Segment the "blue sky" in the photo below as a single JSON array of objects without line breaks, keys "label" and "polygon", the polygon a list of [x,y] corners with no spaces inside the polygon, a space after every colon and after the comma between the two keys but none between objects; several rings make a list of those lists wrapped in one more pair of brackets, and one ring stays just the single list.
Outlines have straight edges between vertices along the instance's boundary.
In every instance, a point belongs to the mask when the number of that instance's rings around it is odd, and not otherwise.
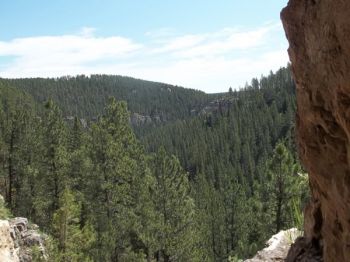
[{"label": "blue sky", "polygon": [[280,10],[287,4],[287,0],[248,0],[244,1],[226,0],[128,0],[123,1],[113,0],[57,0],[53,1],[41,0],[4,0],[0,4],[0,77],[52,77],[64,75],[89,74],[94,73],[119,74],[150,80],[171,83],[210,92],[228,91],[228,87],[239,88],[252,78],[286,65],[288,58],[286,50],[287,45],[279,17]]}]

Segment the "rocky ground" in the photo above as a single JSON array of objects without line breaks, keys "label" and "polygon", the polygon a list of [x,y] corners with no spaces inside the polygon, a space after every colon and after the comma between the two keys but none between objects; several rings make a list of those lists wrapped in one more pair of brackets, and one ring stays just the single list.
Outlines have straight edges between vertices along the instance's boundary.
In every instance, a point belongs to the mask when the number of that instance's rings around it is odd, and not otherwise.
[{"label": "rocky ground", "polygon": [[282,231],[272,236],[266,243],[266,247],[260,251],[252,258],[244,261],[247,262],[259,262],[276,261],[274,262],[280,261],[284,262],[292,243],[303,233],[295,228],[293,228],[288,230]]}]

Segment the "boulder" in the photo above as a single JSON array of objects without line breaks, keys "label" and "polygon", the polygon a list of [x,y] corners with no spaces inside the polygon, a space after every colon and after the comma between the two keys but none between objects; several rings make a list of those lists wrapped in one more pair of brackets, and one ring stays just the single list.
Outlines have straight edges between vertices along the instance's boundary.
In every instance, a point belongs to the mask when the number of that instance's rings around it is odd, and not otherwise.
[{"label": "boulder", "polygon": [[247,262],[253,262],[280,261],[284,261],[292,244],[302,233],[298,230],[296,228],[292,228],[292,229],[281,231],[270,238],[266,243],[266,247],[260,251],[252,258],[244,261]]}]

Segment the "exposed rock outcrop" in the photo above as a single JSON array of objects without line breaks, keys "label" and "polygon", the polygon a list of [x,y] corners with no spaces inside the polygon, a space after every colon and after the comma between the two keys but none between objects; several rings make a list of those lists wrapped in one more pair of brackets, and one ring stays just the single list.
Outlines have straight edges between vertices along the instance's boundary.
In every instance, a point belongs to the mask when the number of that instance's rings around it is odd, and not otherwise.
[{"label": "exposed rock outcrop", "polygon": [[15,262],[19,261],[18,250],[15,246],[14,242],[11,236],[11,228],[8,220],[0,220],[0,261],[11,261]]},{"label": "exposed rock outcrop", "polygon": [[291,245],[300,234],[302,233],[295,228],[292,229],[281,231],[270,238],[266,243],[267,247],[260,251],[251,259],[245,260],[245,262],[253,262],[280,261],[284,261],[287,255]]},{"label": "exposed rock outcrop", "polygon": [[231,107],[232,103],[233,105],[233,100],[237,99],[235,98],[229,98],[231,99],[225,98],[220,98],[222,99],[217,99],[213,101],[212,101],[202,109],[199,113],[199,115],[206,115],[212,113],[219,113],[224,114],[222,113],[227,113]]},{"label": "exposed rock outcrop", "polygon": [[0,261],[13,262],[27,262],[32,261],[32,248],[36,246],[40,257],[46,260],[47,258],[44,245],[44,236],[37,232],[38,227],[35,225],[29,225],[27,219],[21,217],[17,217],[9,220],[0,220]]},{"label": "exposed rock outcrop", "polygon": [[139,126],[151,124],[154,122],[160,122],[160,118],[158,117],[157,117],[153,119],[152,118],[151,116],[138,114],[139,113],[132,113],[130,117],[130,121],[133,126]]},{"label": "exposed rock outcrop", "polygon": [[290,0],[287,7],[281,13],[283,23],[290,46],[288,51],[292,65],[292,70],[297,88],[297,132],[300,157],[309,174],[312,200],[305,213],[305,238],[299,240],[290,251],[289,261],[310,261],[305,258],[307,250],[322,252],[324,261],[350,261],[350,72],[350,1],[344,0]]}]

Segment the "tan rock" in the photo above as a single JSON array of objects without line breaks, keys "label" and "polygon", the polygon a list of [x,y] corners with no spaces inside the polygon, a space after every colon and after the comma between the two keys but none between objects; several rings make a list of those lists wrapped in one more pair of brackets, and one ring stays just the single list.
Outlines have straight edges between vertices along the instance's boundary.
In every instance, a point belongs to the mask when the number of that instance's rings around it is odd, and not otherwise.
[{"label": "tan rock", "polygon": [[260,251],[252,258],[244,261],[247,262],[253,262],[280,261],[284,261],[288,253],[288,251],[291,245],[302,233],[295,228],[292,229],[281,231],[270,238],[266,243],[266,247]]},{"label": "tan rock", "polygon": [[350,119],[350,0],[290,0],[287,7],[283,10],[281,16],[290,46],[288,51],[292,64],[292,69],[297,88],[297,132],[300,156],[303,163],[309,174],[312,197],[312,201],[307,209],[305,220],[305,239],[315,247],[323,248],[323,261],[350,261]]},{"label": "tan rock", "polygon": [[28,262],[32,261],[32,249],[35,245],[37,247],[41,255],[43,262],[48,260],[44,244],[45,236],[37,231],[32,229],[28,230],[28,219],[20,217],[18,217],[8,220],[0,220],[0,262]]},{"label": "tan rock", "polygon": [[19,261],[18,252],[18,248],[15,248],[14,242],[11,236],[10,231],[11,233],[11,228],[9,222],[6,220],[0,220],[0,261],[8,262],[10,262],[8,261],[15,262]]}]

